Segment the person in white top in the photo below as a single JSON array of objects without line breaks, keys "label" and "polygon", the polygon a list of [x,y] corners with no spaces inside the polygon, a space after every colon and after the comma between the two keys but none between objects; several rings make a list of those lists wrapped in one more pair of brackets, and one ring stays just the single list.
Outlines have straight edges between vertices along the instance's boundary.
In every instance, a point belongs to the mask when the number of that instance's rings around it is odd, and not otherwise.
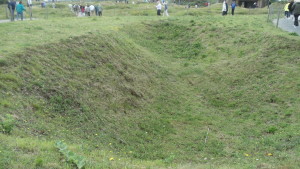
[{"label": "person in white top", "polygon": [[27,0],[27,5],[31,7],[32,5],[32,0]]},{"label": "person in white top", "polygon": [[95,8],[94,5],[90,5],[89,7],[90,9],[90,14],[93,15],[94,13]]},{"label": "person in white top", "polygon": [[160,2],[161,1],[157,1],[157,3],[158,3],[156,7],[157,9],[157,15],[159,15],[160,17],[161,13],[162,6]]},{"label": "person in white top", "polygon": [[227,4],[226,0],[224,0],[222,7],[222,16],[227,15],[228,8],[228,4]]},{"label": "person in white top", "polygon": [[163,1],[164,8],[164,10],[163,17],[164,15],[169,16],[168,11],[168,5],[166,1],[164,3]]}]

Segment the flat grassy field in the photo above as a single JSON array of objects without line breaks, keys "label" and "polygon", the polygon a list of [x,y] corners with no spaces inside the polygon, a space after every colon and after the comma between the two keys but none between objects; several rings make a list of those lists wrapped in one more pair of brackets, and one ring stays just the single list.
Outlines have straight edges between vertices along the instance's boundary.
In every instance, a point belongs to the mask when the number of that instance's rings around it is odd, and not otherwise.
[{"label": "flat grassy field", "polygon": [[[278,168],[295,169],[300,168],[299,158],[300,154],[300,75],[299,63],[300,41],[299,36],[275,28],[272,24],[267,22],[267,9],[250,9],[237,8],[235,16],[221,16],[221,4],[215,4],[210,7],[196,9],[170,4],[169,9],[170,17],[156,17],[155,4],[149,3],[127,4],[108,2],[101,2],[104,9],[102,17],[76,17],[68,8],[66,3],[59,3],[56,9],[51,8],[43,9],[37,5],[33,7],[35,20],[0,23],[0,168],[105,168],[176,168],[180,169],[211,168]],[[1,13],[0,18],[5,20],[5,13]],[[0,6],[1,12],[5,11],[5,6]]]}]

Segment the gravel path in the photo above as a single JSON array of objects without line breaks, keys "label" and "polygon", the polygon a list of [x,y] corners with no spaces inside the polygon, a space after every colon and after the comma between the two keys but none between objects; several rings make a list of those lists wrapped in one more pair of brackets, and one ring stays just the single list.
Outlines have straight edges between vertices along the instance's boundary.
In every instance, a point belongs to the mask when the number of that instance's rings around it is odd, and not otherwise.
[{"label": "gravel path", "polygon": [[[299,26],[295,28],[294,27],[294,23],[292,19],[281,18],[280,20],[279,18],[279,22],[278,27],[285,31],[293,33],[292,32],[298,33],[296,34],[300,35],[300,26]],[[273,20],[273,22],[276,26],[277,20],[277,19]]]},{"label": "gravel path", "polygon": [[[0,20],[0,23],[4,23],[11,22],[8,18],[7,20]],[[24,21],[29,20],[31,19],[23,19]],[[20,20],[16,20],[15,18],[15,21],[22,21]],[[32,18],[32,20],[35,20],[35,18]]]}]

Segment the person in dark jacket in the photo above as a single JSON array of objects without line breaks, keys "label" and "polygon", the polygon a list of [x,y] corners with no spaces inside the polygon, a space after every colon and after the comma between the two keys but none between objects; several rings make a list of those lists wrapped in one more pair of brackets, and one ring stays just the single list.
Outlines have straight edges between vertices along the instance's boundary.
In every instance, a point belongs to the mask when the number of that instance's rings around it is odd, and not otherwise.
[{"label": "person in dark jacket", "polygon": [[299,26],[298,19],[298,18],[300,14],[300,0],[295,0],[294,5],[293,3],[292,9],[294,16],[294,26],[295,28]]},{"label": "person in dark jacket", "polygon": [[294,0],[291,0],[288,6],[288,9],[290,14],[290,18],[295,19],[293,18],[292,7],[293,3],[294,5]]},{"label": "person in dark jacket", "polygon": [[99,5],[96,5],[95,8],[96,16],[102,16],[102,7],[99,3]]},{"label": "person in dark jacket", "polygon": [[14,13],[16,6],[16,2],[13,0],[11,0],[9,4],[8,5],[8,6],[10,10],[11,17],[11,21],[14,21]]},{"label": "person in dark jacket", "polygon": [[292,15],[292,7],[294,3],[294,0],[291,0],[288,6],[289,11]]}]

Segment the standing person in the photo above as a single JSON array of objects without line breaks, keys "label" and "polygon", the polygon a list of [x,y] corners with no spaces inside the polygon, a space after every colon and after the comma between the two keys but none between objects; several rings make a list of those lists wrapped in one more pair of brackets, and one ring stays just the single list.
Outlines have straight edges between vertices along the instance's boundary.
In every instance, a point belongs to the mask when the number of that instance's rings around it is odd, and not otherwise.
[{"label": "standing person", "polygon": [[96,4],[95,7],[95,15],[98,16],[99,16],[99,5]]},{"label": "standing person", "polygon": [[103,11],[101,4],[95,6],[96,15],[98,16],[102,16],[102,9]]},{"label": "standing person", "polygon": [[11,21],[14,21],[14,13],[16,6],[16,2],[13,0],[11,0],[9,4],[9,6],[11,14]]},{"label": "standing person", "polygon": [[226,10],[226,16],[228,13],[228,4],[226,0],[225,0]]},{"label": "standing person", "polygon": [[[7,0],[7,6],[9,13],[6,13],[7,16],[10,16],[11,15],[10,2],[11,1]],[[7,12],[7,11],[6,10],[6,12]]]},{"label": "standing person", "polygon": [[290,3],[289,2],[285,5],[284,9],[286,18],[289,19],[290,15],[289,11],[289,7],[288,9]]},{"label": "standing person", "polygon": [[99,16],[102,16],[103,10],[102,6],[103,5],[99,4]]},{"label": "standing person", "polygon": [[226,0],[224,0],[222,8],[222,16],[227,15],[228,8],[228,4],[227,4]]},{"label": "standing person", "polygon": [[90,9],[88,4],[86,7],[85,5],[85,12],[87,16],[90,16]]},{"label": "standing person", "polygon": [[30,20],[32,20],[32,0],[27,0],[27,6],[29,9]]},{"label": "standing person", "polygon": [[85,16],[85,7],[82,5],[80,5],[81,13],[82,16]]},{"label": "standing person", "polygon": [[27,7],[31,7],[32,5],[32,0],[27,0]]},{"label": "standing person", "polygon": [[162,5],[161,5],[160,1],[157,1],[157,3],[158,3],[156,7],[157,9],[157,15],[160,16],[161,14]]},{"label": "standing person", "polygon": [[292,9],[294,16],[294,20],[295,18],[294,22],[294,26],[295,28],[299,26],[298,19],[298,18],[300,14],[300,0],[295,0],[293,6],[292,5]]},{"label": "standing person", "polygon": [[89,7],[90,9],[90,14],[93,15],[94,13],[95,8],[94,5],[90,5]]},{"label": "standing person", "polygon": [[22,5],[22,1],[21,0],[17,6],[16,5],[17,15],[17,20],[19,20],[19,16],[20,16],[22,21],[23,21],[23,11],[27,11],[26,10],[23,4]]},{"label": "standing person", "polygon": [[257,2],[254,2],[253,7],[253,8],[257,8]]},{"label": "standing person", "polygon": [[293,12],[292,7],[294,3],[294,0],[291,0],[288,7],[289,11],[290,15],[291,13],[291,18],[294,19],[293,16]]},{"label": "standing person", "polygon": [[231,8],[231,14],[234,15],[234,13],[236,5],[235,1],[232,1]]},{"label": "standing person", "polygon": [[164,7],[164,10],[163,17],[164,15],[169,16],[168,11],[168,6],[166,1],[163,3]]}]

